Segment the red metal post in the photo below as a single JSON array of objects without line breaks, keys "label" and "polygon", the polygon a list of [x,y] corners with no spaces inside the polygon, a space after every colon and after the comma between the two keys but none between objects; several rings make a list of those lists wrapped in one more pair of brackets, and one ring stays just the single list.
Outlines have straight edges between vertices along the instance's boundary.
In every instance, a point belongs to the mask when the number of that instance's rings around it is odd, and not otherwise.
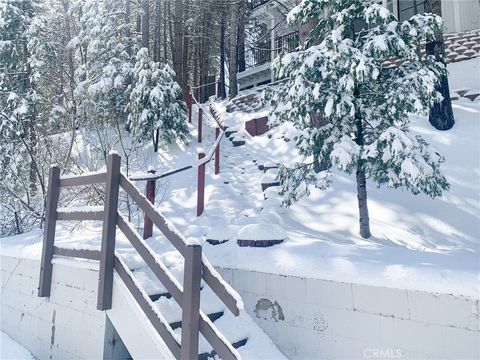
[{"label": "red metal post", "polygon": [[[204,210],[204,202],[205,180],[205,164],[203,164],[198,167],[198,180],[197,185],[198,183],[197,194],[197,217],[201,215],[203,215],[202,214]],[[198,159],[200,160],[205,157],[205,153],[199,153],[198,155]]]},{"label": "red metal post", "polygon": [[188,122],[191,123],[192,121],[192,97],[191,90],[190,86],[187,86],[187,97],[186,95],[188,113]]},{"label": "red metal post", "polygon": [[203,111],[200,107],[198,110],[198,143],[201,143],[202,141],[202,131],[203,115]]},{"label": "red metal post", "polygon": [[[215,173],[216,175],[219,174],[220,170],[220,143],[218,143],[216,148],[215,151]],[[216,139],[218,139],[220,135],[220,128],[218,127],[216,127],[215,131],[216,135]]]},{"label": "red metal post", "polygon": [[202,103],[200,97],[200,87],[198,84],[197,87],[195,90],[195,96],[198,103]]},{"label": "red metal post", "polygon": [[[149,201],[153,204],[155,203],[155,186],[156,180],[154,179],[150,179],[152,180],[147,180],[146,187],[146,196]],[[144,216],[144,222],[143,239],[146,239],[152,237],[153,233],[153,223],[151,219],[147,217],[146,213]],[[157,172],[153,169],[149,169],[148,173],[153,174]]]}]

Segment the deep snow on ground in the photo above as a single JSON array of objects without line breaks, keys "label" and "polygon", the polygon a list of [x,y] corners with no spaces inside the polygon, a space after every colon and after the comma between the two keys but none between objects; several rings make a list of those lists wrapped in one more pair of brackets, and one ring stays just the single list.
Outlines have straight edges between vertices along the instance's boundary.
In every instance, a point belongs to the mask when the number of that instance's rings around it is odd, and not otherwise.
[{"label": "deep snow on ground", "polygon": [[[412,118],[412,129],[426,138],[446,159],[443,170],[451,185],[451,190],[440,198],[434,199],[400,190],[392,190],[369,183],[368,190],[372,238],[365,240],[358,235],[358,213],[354,177],[339,173],[334,173],[332,186],[326,191],[313,190],[311,196],[286,209],[280,207],[280,199],[273,188],[268,190],[269,198],[266,202],[260,185],[264,172],[258,169],[258,164],[277,162],[288,163],[297,157],[292,142],[285,142],[282,133],[289,134],[288,127],[272,131],[265,135],[252,138],[245,133],[246,145],[235,149],[227,139],[222,140],[221,173],[213,176],[213,162],[207,166],[205,214],[196,218],[196,168],[169,177],[159,182],[157,200],[158,207],[186,237],[194,237],[202,241],[206,255],[214,265],[373,285],[455,294],[479,298],[480,190],[480,102],[454,101],[455,127],[447,132],[437,131],[430,126],[426,118]],[[270,248],[239,248],[236,243],[236,238],[242,226],[255,223],[278,224],[284,228],[289,240]],[[194,139],[189,146],[172,146],[154,158],[149,155],[134,164],[138,171],[145,171],[149,162],[162,172],[195,163],[199,146],[195,141],[195,126],[191,126]],[[101,229],[98,223],[89,223],[70,233],[68,225],[60,225],[56,240],[64,246],[88,248],[98,248]],[[480,89],[480,58],[449,65],[452,92],[463,87]],[[41,232],[38,231],[1,241],[1,252],[5,254],[22,252],[24,256],[39,257],[41,250]],[[156,238],[148,241],[172,271],[181,279],[182,259],[157,231]],[[138,256],[134,254],[127,241],[119,234],[117,244],[118,251],[135,267],[143,266]],[[228,124],[242,126],[251,116],[244,113],[228,114]],[[227,243],[215,246],[206,243],[205,239],[219,234],[231,238]],[[203,146],[207,152],[213,141],[213,129],[205,125]],[[144,182],[138,182],[139,187],[144,188]]]},{"label": "deep snow on ground", "polygon": [[6,334],[0,331],[0,358],[3,360],[30,360],[34,359],[30,352],[22,346],[16,342]]}]

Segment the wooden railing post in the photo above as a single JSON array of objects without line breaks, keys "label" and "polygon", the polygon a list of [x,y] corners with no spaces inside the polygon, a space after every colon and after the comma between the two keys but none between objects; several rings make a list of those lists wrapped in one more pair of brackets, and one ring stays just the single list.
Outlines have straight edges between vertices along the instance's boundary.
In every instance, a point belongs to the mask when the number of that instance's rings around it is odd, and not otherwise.
[{"label": "wooden railing post", "polygon": [[[215,173],[216,175],[219,174],[220,170],[220,143],[218,143],[216,148],[215,151],[215,162],[214,160],[215,168]],[[218,127],[216,127],[215,132],[216,137],[215,135],[216,140],[219,138],[220,134],[220,128]]]},{"label": "wooden railing post", "polygon": [[[146,196],[149,201],[153,204],[155,204],[155,186],[156,180],[154,179],[149,179],[151,180],[147,180],[146,187]],[[144,215],[144,220],[143,239],[145,239],[150,238],[153,234],[153,223],[151,219],[145,214]],[[157,172],[153,169],[149,169],[147,173],[154,174]]]},{"label": "wooden railing post", "polygon": [[[197,192],[197,217],[201,215],[203,215],[202,214],[204,210],[204,202],[205,180],[205,164],[201,164],[203,165],[198,166],[198,171]],[[205,157],[205,153],[199,153],[198,156],[199,161]]]},{"label": "wooden railing post", "polygon": [[182,309],[182,326],[181,341],[180,360],[198,359],[199,330],[200,314],[200,293],[201,277],[202,249],[200,245],[188,244],[185,249],[184,281],[183,284]]},{"label": "wooden railing post", "polygon": [[198,143],[201,143],[202,141],[202,131],[203,115],[203,111],[199,106],[198,111]]},{"label": "wooden railing post", "polygon": [[219,78],[216,83],[216,96],[217,98],[221,98],[221,83]]},{"label": "wooden railing post", "polygon": [[120,173],[121,159],[119,155],[113,153],[108,156],[107,167],[106,192],[105,198],[104,213],[100,259],[99,284],[98,289],[97,310],[107,310],[111,308],[112,300],[113,278],[116,228],[117,224],[118,208],[118,198],[120,179]]},{"label": "wooden railing post", "polygon": [[191,123],[192,121],[192,95],[190,86],[187,86],[187,100],[188,118],[188,122]]},{"label": "wooden railing post", "polygon": [[50,296],[51,283],[53,266],[52,261],[54,253],[54,243],[55,233],[57,214],[56,214],[60,190],[59,184],[60,182],[60,168],[56,166],[51,166],[49,173],[49,177],[47,197],[45,227],[43,237],[43,243],[41,263],[38,296],[41,297],[46,297]]}]

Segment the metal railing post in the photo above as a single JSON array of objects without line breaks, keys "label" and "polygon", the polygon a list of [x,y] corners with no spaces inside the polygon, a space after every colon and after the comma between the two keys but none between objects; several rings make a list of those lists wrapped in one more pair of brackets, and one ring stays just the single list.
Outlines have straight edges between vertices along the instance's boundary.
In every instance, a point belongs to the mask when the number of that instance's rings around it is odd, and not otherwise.
[{"label": "metal railing post", "polygon": [[[204,201],[205,179],[205,164],[201,164],[203,165],[198,166],[198,171],[197,192],[197,217],[201,215],[203,215],[202,214],[204,210]],[[205,157],[205,153],[199,153],[198,156],[199,161]]]},{"label": "metal railing post", "polygon": [[188,122],[191,123],[192,121],[192,95],[190,86],[187,86],[187,100],[188,118]]},{"label": "metal railing post", "polygon": [[113,279],[115,248],[115,243],[118,209],[118,198],[120,178],[121,157],[117,154],[111,154],[108,156],[107,167],[106,192],[104,208],[104,215],[101,246],[99,280],[97,306],[97,310],[107,310],[111,308],[112,301]]},{"label": "metal railing post", "polygon": [[[149,179],[151,180],[147,180],[146,187],[146,196],[149,201],[153,204],[155,204],[155,186],[156,180],[154,179]],[[153,234],[153,223],[151,219],[145,214],[144,215],[144,220],[143,239],[145,239],[150,238]],[[149,169],[147,173],[154,174],[157,172],[153,169]]]},{"label": "metal railing post", "polygon": [[182,325],[180,359],[183,360],[198,359],[199,332],[200,312],[200,296],[202,252],[202,248],[200,245],[188,244],[185,249],[185,255],[184,276],[182,302]]},{"label": "metal railing post", "polygon": [[203,111],[199,106],[198,111],[198,143],[201,143],[202,141],[202,131],[203,115]]},{"label": "metal railing post", "polygon": [[45,227],[43,237],[43,243],[41,263],[39,283],[38,296],[41,297],[46,297],[50,296],[52,273],[53,268],[52,261],[54,253],[54,243],[58,202],[60,191],[60,168],[56,166],[51,166],[49,173],[49,177],[47,197],[46,212]]},{"label": "metal railing post", "polygon": [[[216,175],[219,174],[220,170],[220,143],[218,143],[216,148],[215,151],[215,162],[214,160],[215,168],[215,173]],[[219,138],[220,134],[220,128],[218,127],[216,127],[215,132],[216,137],[215,135],[216,140]]]}]

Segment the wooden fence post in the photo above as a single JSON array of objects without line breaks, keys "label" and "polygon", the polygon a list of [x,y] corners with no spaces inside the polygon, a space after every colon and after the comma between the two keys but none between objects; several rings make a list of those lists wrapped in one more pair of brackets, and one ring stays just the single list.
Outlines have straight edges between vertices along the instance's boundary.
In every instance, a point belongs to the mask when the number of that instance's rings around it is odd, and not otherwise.
[{"label": "wooden fence post", "polygon": [[[146,196],[149,201],[153,204],[155,204],[155,186],[156,180],[154,179],[149,179],[151,180],[147,180],[146,187]],[[146,239],[152,237],[153,233],[153,223],[151,219],[145,214],[144,215],[144,220],[143,239]],[[154,174],[157,172],[153,169],[149,169],[147,173]]]},{"label": "wooden fence post", "polygon": [[104,215],[100,259],[99,284],[98,289],[97,310],[107,310],[111,308],[112,300],[113,278],[115,250],[115,241],[118,211],[118,197],[120,178],[121,157],[117,154],[111,154],[108,156],[107,167],[106,192],[104,208]]},{"label": "wooden fence post", "polygon": [[54,253],[54,243],[56,223],[57,213],[57,208],[60,191],[59,182],[60,184],[60,168],[56,166],[51,166],[49,173],[49,177],[47,197],[45,227],[43,237],[43,243],[40,273],[38,295],[40,297],[46,297],[50,296],[51,283],[53,266],[52,261]]},{"label": "wooden fence post", "polygon": [[202,131],[203,115],[203,111],[199,106],[198,111],[198,143],[201,143],[202,141]]},{"label": "wooden fence post", "polygon": [[216,83],[216,96],[217,98],[221,98],[221,83],[219,78]]},{"label": "wooden fence post", "polygon": [[190,86],[187,86],[187,100],[188,118],[188,122],[191,123],[192,121],[192,95]]},{"label": "wooden fence post", "polygon": [[[204,202],[205,180],[205,164],[201,164],[203,165],[198,166],[198,171],[197,192],[197,217],[201,215],[203,215],[202,214],[204,210]],[[199,153],[198,156],[199,161],[205,157],[205,153]]]},{"label": "wooden fence post", "polygon": [[183,360],[197,359],[198,355],[200,310],[200,295],[202,256],[202,246],[190,244],[186,246],[185,251],[184,280],[183,284],[182,307],[182,323],[180,359]]},{"label": "wooden fence post", "polygon": [[[215,151],[215,163],[214,161],[215,167],[215,173],[216,175],[219,174],[220,170],[220,143],[218,143],[216,148]],[[216,137],[215,135],[216,140],[219,138],[220,134],[220,128],[218,127],[216,127],[215,132]]]}]

